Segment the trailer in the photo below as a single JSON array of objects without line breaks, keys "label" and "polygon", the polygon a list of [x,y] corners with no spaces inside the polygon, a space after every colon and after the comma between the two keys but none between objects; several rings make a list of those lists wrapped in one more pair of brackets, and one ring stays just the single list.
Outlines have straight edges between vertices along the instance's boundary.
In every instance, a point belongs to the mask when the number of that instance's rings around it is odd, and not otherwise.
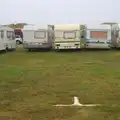
[{"label": "trailer", "polygon": [[15,50],[16,49],[16,45],[15,36],[14,29],[11,28],[6,26],[0,26],[0,50],[7,50],[5,51],[10,50]]},{"label": "trailer", "polygon": [[111,26],[111,30],[112,36],[111,34],[112,38],[112,44],[111,42],[112,46],[112,47],[116,48],[120,48],[120,24],[114,24],[112,25]]},{"label": "trailer", "polygon": [[52,44],[54,39],[54,26],[52,25],[38,25],[40,26],[32,25],[25,25],[23,29],[23,45],[24,49],[28,49],[30,51],[33,49],[39,49],[41,48],[50,49],[52,48]]},{"label": "trailer", "polygon": [[54,30],[55,34],[54,47],[55,50],[66,49],[79,49],[83,48],[85,43],[84,44],[85,32],[85,27],[86,27],[85,25],[75,24],[57,24],[56,26],[55,24]]},{"label": "trailer", "polygon": [[86,32],[86,39],[85,48],[96,48],[96,49],[98,48],[103,49],[101,48],[106,49],[110,49],[111,47],[111,27],[108,25],[87,25]]}]

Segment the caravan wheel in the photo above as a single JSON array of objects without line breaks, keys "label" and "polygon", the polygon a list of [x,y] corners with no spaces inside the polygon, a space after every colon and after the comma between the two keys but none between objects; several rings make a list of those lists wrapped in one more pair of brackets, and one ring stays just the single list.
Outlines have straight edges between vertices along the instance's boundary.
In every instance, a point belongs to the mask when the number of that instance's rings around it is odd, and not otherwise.
[{"label": "caravan wheel", "polygon": [[20,43],[20,41],[17,40],[16,43],[18,46]]},{"label": "caravan wheel", "polygon": [[8,47],[6,47],[5,51],[7,52],[8,51]]},{"label": "caravan wheel", "polygon": [[29,49],[28,49],[29,52],[33,50]]}]

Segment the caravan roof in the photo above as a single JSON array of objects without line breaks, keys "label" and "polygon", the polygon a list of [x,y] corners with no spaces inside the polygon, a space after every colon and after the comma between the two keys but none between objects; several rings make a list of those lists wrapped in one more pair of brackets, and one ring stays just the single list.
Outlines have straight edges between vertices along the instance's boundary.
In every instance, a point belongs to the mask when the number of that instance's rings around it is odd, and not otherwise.
[{"label": "caravan roof", "polygon": [[100,24],[95,25],[97,24],[90,24],[92,25],[87,25],[87,29],[111,29],[110,25]]},{"label": "caravan roof", "polygon": [[9,30],[14,31],[14,29],[10,27],[6,26],[0,26],[0,30]]},{"label": "caravan roof", "polygon": [[43,29],[47,29],[48,25],[25,25],[23,29],[24,30],[34,30]]},{"label": "caravan roof", "polygon": [[56,24],[55,26],[55,30],[76,30],[80,29],[80,24]]}]

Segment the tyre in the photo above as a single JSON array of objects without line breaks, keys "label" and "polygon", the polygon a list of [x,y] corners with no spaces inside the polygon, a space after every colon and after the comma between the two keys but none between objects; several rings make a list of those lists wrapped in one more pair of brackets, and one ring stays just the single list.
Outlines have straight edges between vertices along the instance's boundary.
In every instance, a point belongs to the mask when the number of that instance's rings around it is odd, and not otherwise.
[{"label": "tyre", "polygon": [[29,49],[28,49],[29,52],[33,50]]},{"label": "tyre", "polygon": [[8,52],[8,47],[6,47],[5,51]]},{"label": "tyre", "polygon": [[20,41],[17,40],[16,43],[18,46],[20,43]]}]

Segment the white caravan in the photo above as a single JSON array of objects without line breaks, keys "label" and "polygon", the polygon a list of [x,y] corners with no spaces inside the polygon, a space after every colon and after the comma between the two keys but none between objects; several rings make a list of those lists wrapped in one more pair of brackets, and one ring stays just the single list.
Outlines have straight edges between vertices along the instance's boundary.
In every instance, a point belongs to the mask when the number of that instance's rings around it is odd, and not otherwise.
[{"label": "white caravan", "polygon": [[79,49],[84,47],[84,38],[85,36],[84,31],[85,25],[75,24],[57,24],[59,25],[55,25],[54,30],[55,34],[54,47],[55,50],[64,49]]},{"label": "white caravan", "polygon": [[86,43],[85,47],[88,48],[102,48],[106,49],[109,48],[107,49],[111,48],[111,27],[108,25],[90,25],[92,26],[88,25],[87,24],[86,35]]},{"label": "white caravan", "polygon": [[0,50],[15,50],[16,49],[16,45],[15,36],[14,29],[13,29],[9,27],[4,26],[0,26]]},{"label": "white caravan", "polygon": [[51,50],[52,46],[52,45],[54,37],[54,26],[52,25],[43,25],[39,26],[33,25],[26,25],[25,27],[24,25],[23,32],[23,45],[24,49],[26,49],[30,50],[34,49],[47,48],[45,49],[50,48]]},{"label": "white caravan", "polygon": [[120,24],[114,24],[111,26],[112,34],[112,47],[119,48],[120,48]]}]

